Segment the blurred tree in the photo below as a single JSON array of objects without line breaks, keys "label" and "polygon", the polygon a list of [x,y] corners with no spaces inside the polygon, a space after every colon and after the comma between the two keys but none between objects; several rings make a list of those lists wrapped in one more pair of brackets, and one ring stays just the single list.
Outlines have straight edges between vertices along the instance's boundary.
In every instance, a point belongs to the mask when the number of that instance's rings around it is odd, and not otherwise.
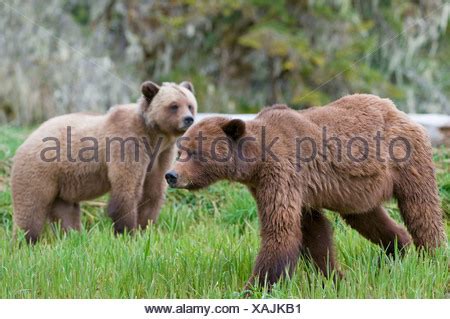
[{"label": "blurred tree", "polygon": [[[212,1],[172,0],[168,1],[106,0],[93,1],[79,0],[23,1],[15,0],[9,5],[1,5],[0,26],[6,32],[0,33],[1,52],[5,58],[0,63],[0,76],[8,79],[8,84],[0,89],[0,119],[15,118],[20,122],[36,121],[55,114],[82,109],[104,109],[115,102],[136,99],[138,84],[145,79],[160,81],[180,81],[188,78],[195,83],[201,111],[242,112],[255,112],[264,105],[279,102],[299,108],[326,103],[348,93],[367,92],[392,98],[403,110],[411,112],[450,112],[450,41],[449,28],[450,2],[443,0],[299,0],[248,0],[222,0]],[[47,28],[38,28],[30,20]]]}]

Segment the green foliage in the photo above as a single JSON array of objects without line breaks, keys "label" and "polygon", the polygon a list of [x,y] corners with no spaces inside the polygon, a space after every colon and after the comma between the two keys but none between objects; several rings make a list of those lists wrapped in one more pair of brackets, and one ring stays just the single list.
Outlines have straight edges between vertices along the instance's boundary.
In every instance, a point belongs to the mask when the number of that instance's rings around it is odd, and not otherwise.
[{"label": "green foliage", "polygon": [[248,194],[248,190],[244,187],[242,185],[230,184],[226,192],[228,200],[221,210],[221,219],[224,223],[232,225],[238,225],[242,231],[248,226],[252,226],[253,222],[257,219],[257,210],[255,202],[253,198]]},{"label": "green foliage", "polygon": [[[0,163],[8,168],[0,171],[0,298],[243,298],[242,288],[250,275],[259,244],[259,231],[254,201],[249,193],[243,186],[225,182],[218,183],[202,191],[194,192],[179,190],[169,190],[158,224],[134,235],[114,236],[111,223],[104,213],[106,197],[82,204],[83,231],[63,235],[58,227],[47,227],[40,242],[33,247],[12,241],[11,191],[7,182],[11,156],[28,132],[14,127],[0,127],[0,145],[6,152],[0,158]],[[278,283],[270,293],[265,290],[255,292],[253,298],[443,298],[448,296],[450,275],[448,265],[448,252],[445,248],[432,255],[422,254],[411,248],[402,259],[390,259],[383,254],[380,248],[370,243],[348,227],[336,214],[326,213],[333,225],[338,257],[346,278],[336,285],[325,278],[305,260],[301,260],[292,278]],[[446,215],[450,216],[450,156],[448,150],[440,149],[435,152],[439,185]],[[395,219],[400,220],[395,203],[390,201],[386,206]]]},{"label": "green foliage", "polygon": [[69,11],[74,18],[76,22],[77,22],[82,25],[87,25],[90,21],[90,10],[89,1],[83,0],[79,1],[81,0],[76,1],[68,0],[65,5],[65,9]]},{"label": "green foliage", "polygon": [[437,177],[439,189],[442,200],[442,204],[444,212],[449,220],[450,218],[450,151],[444,148],[441,148],[435,152],[434,160],[437,164]]},{"label": "green foliage", "polygon": [[57,114],[90,110],[103,111],[115,104],[133,101],[138,97],[139,83],[145,80],[164,81],[191,80],[197,88],[200,112],[256,112],[263,106],[274,103],[286,103],[297,109],[326,103],[350,93],[372,93],[391,98],[403,110],[410,112],[450,112],[450,67],[448,61],[450,50],[449,15],[450,4],[443,0],[416,1],[410,0],[368,1],[364,0],[314,1],[225,0],[215,1],[176,0],[172,1],[78,0],[55,0],[48,4],[36,1],[12,0],[11,6],[17,8],[37,24],[46,23],[39,27],[8,9],[0,10],[0,28],[7,31],[0,34],[0,42],[9,43],[0,62],[0,77],[9,79],[0,88],[0,122],[35,123]]}]

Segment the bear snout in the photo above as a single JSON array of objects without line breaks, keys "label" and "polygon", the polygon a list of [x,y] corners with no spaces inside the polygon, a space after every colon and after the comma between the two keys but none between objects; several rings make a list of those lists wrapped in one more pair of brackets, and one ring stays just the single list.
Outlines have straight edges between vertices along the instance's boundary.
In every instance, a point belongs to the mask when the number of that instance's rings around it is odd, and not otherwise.
[{"label": "bear snout", "polygon": [[178,175],[174,170],[170,171],[165,174],[165,178],[167,182],[170,187],[176,187],[178,176]]},{"label": "bear snout", "polygon": [[183,121],[183,127],[187,129],[188,128],[193,124],[194,120],[195,119],[191,116],[187,116],[185,117],[184,117],[182,121]]}]

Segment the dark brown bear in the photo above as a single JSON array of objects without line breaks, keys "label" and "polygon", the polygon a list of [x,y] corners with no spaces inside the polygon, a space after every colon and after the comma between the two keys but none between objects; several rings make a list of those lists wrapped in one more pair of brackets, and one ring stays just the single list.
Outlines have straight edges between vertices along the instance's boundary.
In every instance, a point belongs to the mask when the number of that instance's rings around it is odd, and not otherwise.
[{"label": "dark brown bear", "polygon": [[81,229],[79,201],[93,199],[110,191],[111,198],[108,207],[109,214],[114,222],[115,231],[120,233],[126,229],[133,230],[139,226],[144,229],[150,221],[156,221],[163,201],[166,185],[164,174],[173,162],[175,140],[193,123],[197,107],[192,84],[188,82],[176,83],[165,83],[161,86],[149,81],[142,84],[142,98],[138,104],[119,105],[112,108],[105,114],[74,113],[56,117],[45,122],[20,146],[15,155],[11,178],[15,227],[25,231],[27,240],[31,242],[36,241],[47,219],[60,222],[63,229]]},{"label": "dark brown bear", "polygon": [[[264,109],[254,120],[246,121],[217,117],[206,119],[191,127],[180,141],[180,159],[166,175],[167,182],[174,188],[198,189],[224,179],[243,183],[248,187],[257,202],[262,238],[261,248],[248,287],[255,282],[273,284],[288,270],[293,271],[300,253],[307,253],[326,276],[330,270],[338,272],[333,249],[331,228],[321,209],[328,209],[339,213],[348,224],[372,242],[380,245],[389,253],[393,253],[395,244],[401,249],[408,245],[412,239],[417,246],[433,248],[446,243],[443,222],[432,159],[432,149],[424,128],[414,123],[389,100],[370,95],[357,94],[342,98],[328,105],[299,112],[280,105]],[[400,211],[409,233],[389,217],[381,204],[393,197],[397,199]]]}]

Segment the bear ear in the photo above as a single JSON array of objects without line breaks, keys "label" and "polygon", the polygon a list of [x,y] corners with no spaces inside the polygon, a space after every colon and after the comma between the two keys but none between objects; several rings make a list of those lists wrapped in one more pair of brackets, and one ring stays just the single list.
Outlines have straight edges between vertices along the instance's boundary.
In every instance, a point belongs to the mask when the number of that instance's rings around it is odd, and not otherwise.
[{"label": "bear ear", "polygon": [[228,137],[229,137],[233,140],[237,140],[245,134],[245,123],[243,120],[237,119],[233,119],[229,121],[222,125],[222,129]]},{"label": "bear ear", "polygon": [[151,101],[158,92],[160,88],[158,85],[153,82],[149,81],[145,81],[141,86],[141,92],[148,102],[152,102]]},{"label": "bear ear", "polygon": [[179,84],[179,85],[187,89],[193,93],[194,95],[194,87],[192,83],[188,81],[184,81]]}]

